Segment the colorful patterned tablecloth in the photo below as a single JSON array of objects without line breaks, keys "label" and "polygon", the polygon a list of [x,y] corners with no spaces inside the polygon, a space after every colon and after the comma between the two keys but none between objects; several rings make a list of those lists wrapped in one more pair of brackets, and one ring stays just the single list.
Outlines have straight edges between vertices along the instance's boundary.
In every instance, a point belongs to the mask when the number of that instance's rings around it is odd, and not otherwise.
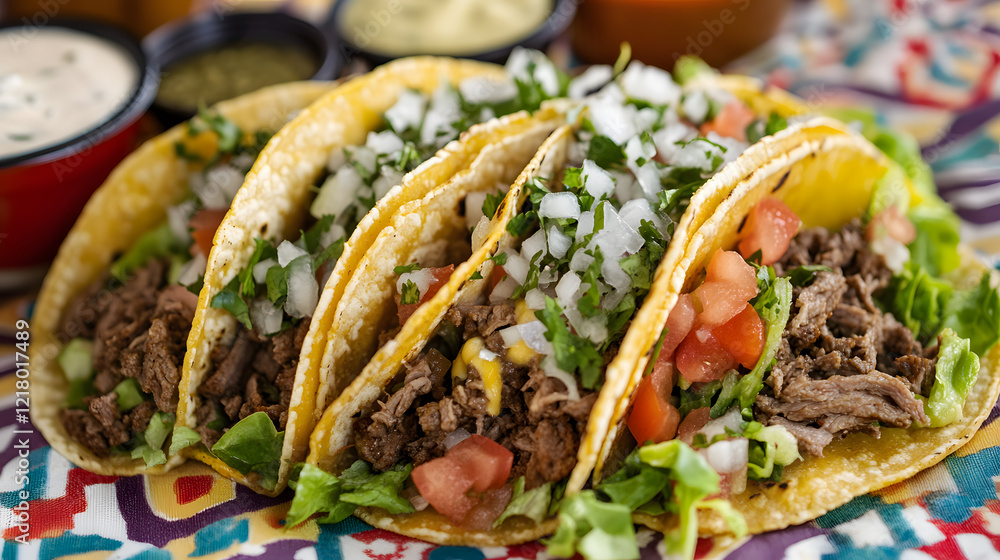
[{"label": "colorful patterned tablecloth", "polygon": [[[545,558],[544,547],[536,543],[515,547],[476,548],[438,547],[373,528],[353,518],[336,525],[319,526],[311,522],[290,530],[282,526],[291,495],[268,499],[220,477],[201,464],[189,463],[161,477],[109,477],[87,473],[52,451],[32,426],[18,397],[16,320],[30,317],[31,296],[23,296],[0,304],[0,526],[4,540],[0,560],[72,558],[166,559],[170,558],[423,559]],[[963,236],[991,258],[1000,254],[1000,3],[917,0],[833,0],[797,4],[780,37],[730,67],[788,88],[815,104],[862,104],[876,108],[888,123],[911,131],[921,141],[942,195],[954,204],[964,221]],[[698,557],[725,555],[734,560],[765,558],[1000,559],[1000,407],[996,407],[975,439],[950,458],[910,480],[858,499],[810,523],[733,543],[699,542]],[[645,529],[639,535],[643,559],[662,557],[660,537]]]}]

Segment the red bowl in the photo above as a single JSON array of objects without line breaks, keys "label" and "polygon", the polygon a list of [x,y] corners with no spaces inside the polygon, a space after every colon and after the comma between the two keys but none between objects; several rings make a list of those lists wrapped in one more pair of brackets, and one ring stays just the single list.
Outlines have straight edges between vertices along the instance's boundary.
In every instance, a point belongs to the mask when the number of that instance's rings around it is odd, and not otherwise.
[{"label": "red bowl", "polygon": [[138,145],[140,119],[153,102],[158,84],[158,70],[151,69],[139,44],[124,32],[101,24],[81,21],[54,21],[48,26],[65,27],[97,36],[122,46],[134,59],[140,78],[130,100],[107,120],[96,128],[56,145],[8,158],[0,158],[0,290],[23,286],[44,271],[89,198],[121,160]]}]

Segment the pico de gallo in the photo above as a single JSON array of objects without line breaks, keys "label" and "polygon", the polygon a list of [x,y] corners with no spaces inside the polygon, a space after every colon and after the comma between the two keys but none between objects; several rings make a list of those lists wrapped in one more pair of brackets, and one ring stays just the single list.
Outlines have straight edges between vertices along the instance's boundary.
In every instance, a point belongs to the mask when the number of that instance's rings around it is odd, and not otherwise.
[{"label": "pico de gallo", "polygon": [[[478,270],[471,279],[482,281],[479,301],[452,305],[425,349],[354,422],[355,449],[360,459],[337,477],[307,463],[301,470],[288,522],[293,525],[318,512],[327,512],[324,522],[344,519],[359,505],[375,505],[395,514],[432,508],[454,525],[474,530],[497,528],[509,517],[526,516],[537,522],[558,515],[561,527],[548,545],[551,553],[568,557],[579,551],[589,558],[637,556],[638,552],[598,539],[580,540],[594,525],[586,519],[601,519],[619,545],[635,547],[630,508],[600,499],[593,489],[563,498],[607,364],[616,356],[619,343],[649,289],[676,224],[696,190],[748,147],[747,131],[775,118],[756,118],[745,105],[721,89],[683,91],[667,72],[634,62],[616,77],[610,68],[595,66],[569,86],[598,83],[599,91],[585,99],[581,125],[568,147],[569,161],[556,177],[529,180],[524,205],[506,227],[517,244],[497,250],[488,277]],[[429,269],[415,263],[397,267],[398,321],[403,324],[417,306],[432,298],[453,269]],[[481,209],[466,201],[465,212],[474,235],[485,230],[504,192],[483,196]],[[377,503],[363,501],[373,488],[382,489]]]},{"label": "pico de gallo", "polygon": [[[381,127],[368,133],[365,144],[343,148],[330,155],[325,178],[317,185],[317,194],[310,204],[308,223],[299,240],[272,241],[257,238],[257,246],[247,266],[211,302],[212,307],[224,309],[239,320],[241,329],[227,351],[213,352],[211,369],[198,390],[202,402],[196,419],[202,443],[226,463],[243,473],[256,472],[265,487],[274,485],[299,355],[322,288],[332,273],[349,237],[367,212],[407,174],[474,124],[517,111],[538,109],[543,100],[567,95],[567,80],[540,52],[518,49],[507,62],[507,81],[494,82],[472,77],[455,86],[443,82],[431,95],[415,90],[404,91],[394,105],[384,113]],[[257,440],[271,442],[246,457],[244,442]],[[269,358],[254,358],[262,352]]]},{"label": "pico de gallo", "polygon": [[[744,492],[750,481],[781,481],[783,467],[809,456],[823,457],[824,447],[849,433],[862,432],[877,437],[884,427],[938,427],[957,420],[980,368],[978,355],[1000,339],[1000,298],[986,274],[976,288],[960,289],[926,272],[933,265],[909,250],[917,246],[917,231],[898,204],[876,209],[866,225],[855,219],[835,233],[821,228],[802,229],[800,219],[781,200],[766,197],[751,210],[734,251],[717,250],[706,267],[704,282],[692,292],[681,296],[670,314],[652,364],[636,390],[626,424],[640,447],[629,456],[621,470],[596,488],[653,473],[674,477],[675,510],[680,514],[682,539],[676,548],[686,557],[693,557],[698,508],[721,508],[717,499]],[[651,501],[629,504],[640,509],[659,508],[669,512],[670,491],[663,486],[645,488]],[[663,457],[676,457],[682,448],[699,466],[683,477]],[[937,247],[952,252],[958,237]],[[947,217],[947,210],[935,205],[929,210]],[[911,209],[910,216],[928,211],[927,206]],[[619,501],[613,492],[604,492],[613,504]],[[675,491],[686,484],[691,490],[684,495]],[[724,512],[739,526],[734,512]]]},{"label": "pico de gallo", "polygon": [[272,133],[264,130],[247,133],[222,116],[203,110],[187,126],[188,138],[214,135],[214,152],[197,151],[186,138],[176,143],[175,152],[187,167],[187,193],[167,211],[167,220],[145,234],[111,264],[109,272],[78,297],[62,321],[60,337],[67,342],[57,359],[69,382],[68,398],[60,417],[69,435],[97,456],[124,455],[144,459],[146,467],[158,466],[193,440],[182,430],[176,432],[168,450],[165,446],[173,430],[183,358],[212,239],[252,164]]}]

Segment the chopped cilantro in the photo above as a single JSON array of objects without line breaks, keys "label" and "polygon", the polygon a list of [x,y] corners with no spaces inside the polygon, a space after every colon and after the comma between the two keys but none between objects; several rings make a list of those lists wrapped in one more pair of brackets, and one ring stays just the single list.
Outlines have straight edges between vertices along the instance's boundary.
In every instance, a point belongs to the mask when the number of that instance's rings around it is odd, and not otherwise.
[{"label": "chopped cilantro", "polygon": [[401,297],[401,304],[406,305],[410,305],[418,303],[420,299],[420,291],[416,284],[411,280],[407,280],[402,286]]}]

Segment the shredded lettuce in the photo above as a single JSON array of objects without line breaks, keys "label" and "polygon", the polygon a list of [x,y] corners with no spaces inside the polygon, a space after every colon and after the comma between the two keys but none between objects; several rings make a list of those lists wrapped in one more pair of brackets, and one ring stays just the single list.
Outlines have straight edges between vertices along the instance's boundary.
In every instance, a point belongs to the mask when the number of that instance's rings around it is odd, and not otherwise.
[{"label": "shredded lettuce", "polygon": [[358,460],[338,477],[328,473],[311,464],[303,464],[297,478],[293,482],[295,493],[288,515],[288,526],[295,526],[317,513],[327,513],[318,523],[336,523],[352,515],[358,506],[369,506],[382,508],[393,514],[414,512],[411,503],[400,495],[403,485],[413,468],[413,464],[399,464],[388,471],[376,474],[364,460]]},{"label": "shredded lettuce", "polygon": [[901,272],[893,277],[888,287],[878,298],[880,304],[898,320],[909,328],[926,345],[944,328],[950,328],[961,337],[970,339],[972,352],[984,353],[1000,339],[1000,296],[990,283],[990,274],[984,274],[977,287],[955,291],[946,281],[936,279],[923,267],[911,260]]},{"label": "shredded lettuce", "polygon": [[95,371],[93,364],[93,341],[83,338],[73,338],[65,345],[57,356],[57,360],[67,380],[71,382],[79,380],[88,380],[92,378]]},{"label": "shredded lettuce", "polygon": [[173,429],[171,440],[171,444],[168,451],[169,455],[176,455],[180,450],[196,444],[200,443],[201,439],[199,434],[193,429],[188,427],[178,426]]},{"label": "shredded lettuce", "polygon": [[147,429],[142,434],[135,434],[131,440],[124,445],[125,449],[130,449],[132,459],[142,458],[147,468],[166,463],[167,457],[165,452],[161,449],[167,437],[171,432],[176,419],[175,414],[157,411],[150,419]]},{"label": "shredded lettuce", "polygon": [[961,337],[948,327],[942,331],[935,372],[935,377],[930,396],[926,403],[925,411],[930,419],[930,427],[940,427],[961,419],[965,401],[978,376],[980,367],[978,355],[970,350],[970,340]]},{"label": "shredded lettuce", "polygon": [[[799,453],[797,440],[788,430],[780,426],[764,426],[758,422],[748,422],[741,435],[761,445],[751,445],[750,458],[748,465],[748,477],[757,480],[768,480],[780,475],[781,467],[786,466],[801,458]],[[755,457],[755,450],[759,456]]]},{"label": "shredded lettuce", "polygon": [[545,541],[548,553],[554,556],[568,558],[579,552],[586,560],[621,560],[639,558],[639,553],[630,511],[627,506],[601,501],[593,490],[586,490],[563,499],[558,512],[559,526],[553,537]]},{"label": "shredded lettuce", "polygon": [[533,520],[537,523],[541,523],[547,516],[552,502],[552,492],[553,484],[548,482],[528,491],[524,492],[525,480],[522,475],[514,482],[512,498],[505,509],[493,524],[494,528],[498,527],[508,518],[514,516],[524,516]]},{"label": "shredded lettuce", "polygon": [[265,412],[256,412],[239,421],[223,434],[219,440],[212,448],[212,453],[243,475],[254,472],[260,475],[260,485],[269,490],[273,489],[276,485],[284,436],[284,432],[278,432]]},{"label": "shredded lettuce", "polygon": [[125,254],[118,258],[111,266],[111,275],[120,282],[125,282],[132,271],[145,265],[151,259],[156,259],[166,257],[186,251],[187,244],[176,238],[168,222],[164,221],[161,225],[151,230],[140,237]]},{"label": "shredded lettuce", "polygon": [[707,75],[718,74],[718,71],[714,69],[701,59],[694,56],[686,55],[680,57],[675,63],[673,74],[674,79],[678,84],[683,85],[702,75]]},{"label": "shredded lettuce", "polygon": [[116,396],[116,403],[119,410],[123,412],[128,411],[142,403],[144,399],[144,395],[137,381],[133,378],[126,378],[117,385],[114,389]]},{"label": "shredded lettuce", "polygon": [[960,237],[959,232],[959,219],[945,204],[924,204],[911,209],[906,215],[916,228],[917,237],[908,247],[911,257],[911,261],[926,269],[932,276],[939,276],[957,268],[961,262],[957,249]]}]

